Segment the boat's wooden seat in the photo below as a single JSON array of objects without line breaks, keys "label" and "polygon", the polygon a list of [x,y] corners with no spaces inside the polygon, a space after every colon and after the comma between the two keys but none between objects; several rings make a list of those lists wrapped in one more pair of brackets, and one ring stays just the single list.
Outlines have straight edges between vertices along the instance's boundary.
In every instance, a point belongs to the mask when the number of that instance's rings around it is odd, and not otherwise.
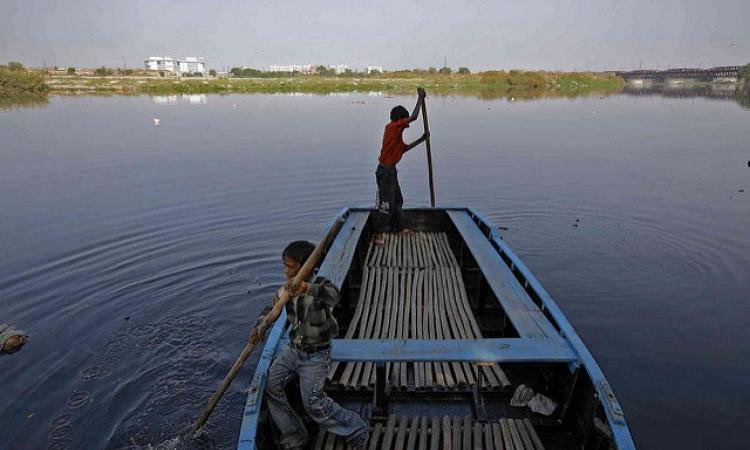
[{"label": "boat's wooden seat", "polygon": [[[544,450],[542,442],[529,419],[502,419],[490,422],[475,422],[469,417],[449,416],[437,417],[417,416],[413,417],[391,415],[385,423],[371,423],[369,450],[397,450]],[[344,438],[323,431],[318,434],[312,448],[316,450],[343,450],[347,448]]]},{"label": "boat's wooden seat", "polygon": [[[408,235],[386,234],[384,247],[378,247],[371,244],[367,254],[358,301],[345,339],[470,339],[482,337],[477,321],[470,307],[459,264],[450,248],[446,233],[418,233]],[[499,365],[493,364],[476,367],[469,363],[447,362],[396,362],[385,368],[391,388],[409,390],[450,389],[461,388],[476,382],[478,369],[483,372],[484,386],[496,389],[507,387],[510,383]],[[333,363],[328,374],[330,384],[361,390],[375,385],[375,372],[373,364],[368,362]]]}]

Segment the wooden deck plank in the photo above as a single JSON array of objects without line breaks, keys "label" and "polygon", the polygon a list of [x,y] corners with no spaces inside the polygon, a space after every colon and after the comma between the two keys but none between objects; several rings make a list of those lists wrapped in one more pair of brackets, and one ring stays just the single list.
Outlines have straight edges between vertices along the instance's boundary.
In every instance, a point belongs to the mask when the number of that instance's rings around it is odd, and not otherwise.
[{"label": "wooden deck plank", "polygon": [[515,449],[520,450],[524,448],[523,443],[518,432],[515,422],[516,421],[512,419],[508,419],[507,422],[510,432],[513,443]]},{"label": "wooden deck plank", "polygon": [[436,427],[436,421],[437,417],[433,417],[432,435],[432,439],[435,445],[430,448],[437,448],[437,441],[440,435],[442,435],[442,443],[443,441],[442,450],[452,450],[452,429],[450,419],[448,415],[444,415],[442,419],[442,433],[439,433],[439,427]]},{"label": "wooden deck plank", "polygon": [[[366,321],[363,317],[363,323],[360,327],[358,334],[359,339],[366,339],[372,337],[372,330],[374,326],[376,306],[377,299],[380,292],[381,285],[380,284],[382,275],[380,269],[376,267],[369,268],[371,279],[371,295],[367,299],[366,310],[364,314],[366,317]],[[360,376],[364,363],[358,361],[353,365],[348,365],[345,369],[342,375],[341,384],[352,387],[361,387]]]},{"label": "wooden deck plank", "polygon": [[368,450],[377,450],[379,447],[379,443],[382,433],[382,423],[376,423],[372,432],[369,437]]},{"label": "wooden deck plank", "polygon": [[[396,331],[400,300],[398,296],[399,294],[399,284],[398,280],[399,276],[399,270],[396,266],[391,268],[390,291],[390,301],[387,307],[387,310],[390,314],[390,319],[388,327],[384,327],[384,331],[387,331],[386,337],[390,339],[395,338],[395,331]],[[387,363],[386,366],[387,382],[391,385],[394,378],[394,363]]]},{"label": "wooden deck plank", "polygon": [[534,445],[534,450],[545,450],[541,440],[537,434],[531,422],[528,418],[523,418],[523,422],[531,438]]},{"label": "wooden deck plank", "polygon": [[514,444],[510,433],[510,429],[507,422],[507,419],[503,418],[499,420],[499,421],[502,432],[502,436],[504,445],[506,450],[519,450],[521,449],[516,449]]},{"label": "wooden deck plank", "polygon": [[495,450],[491,424],[487,423],[483,424],[484,442],[484,448],[487,450]]},{"label": "wooden deck plank", "polygon": [[452,447],[455,449],[462,449],[462,435],[461,430],[462,422],[462,418],[458,416],[453,416],[452,425]]},{"label": "wooden deck plank", "polygon": [[[460,319],[456,326],[462,338],[481,338],[481,334],[478,327],[473,313],[468,304],[466,293],[461,282],[461,276],[456,267],[445,269],[445,276],[451,281],[447,287],[456,300],[452,306],[457,310],[457,315]],[[486,380],[491,388],[495,389],[500,387],[500,383],[490,368],[484,365],[477,369],[482,371]],[[474,368],[470,369],[471,379],[470,383],[476,383]]]},{"label": "wooden deck plank", "polygon": [[[406,269],[402,267],[399,270],[399,293],[397,297],[398,313],[397,323],[394,337],[403,338],[403,332],[404,322],[408,309],[408,300],[406,296]],[[399,389],[406,389],[406,378],[405,363],[397,362],[394,366],[394,370],[396,374],[395,380],[395,387]]]},{"label": "wooden deck plank", "polygon": [[[403,296],[400,302],[400,307],[402,312],[401,323],[401,328],[398,337],[409,339],[409,331],[411,304],[411,286],[413,273],[413,269],[406,269],[402,271],[403,283]],[[409,388],[408,371],[409,363],[404,362],[399,364],[400,372],[400,380],[399,387],[404,390]]]},{"label": "wooden deck plank", "polygon": [[[413,327],[411,339],[415,339],[422,338],[422,314],[421,297],[418,293],[418,290],[421,289],[421,274],[422,270],[420,269],[415,274],[414,283],[412,289]],[[414,362],[415,378],[415,385],[418,390],[426,387],[425,380],[424,362]]]},{"label": "wooden deck plank", "polygon": [[422,268],[426,268],[427,264],[422,243],[423,240],[422,233],[416,233],[415,238],[415,247],[417,251],[418,255],[419,265]]},{"label": "wooden deck plank", "polygon": [[[409,296],[409,308],[411,311],[409,315],[410,322],[409,335],[409,339],[415,339],[417,336],[417,324],[419,317],[419,310],[416,305],[417,299],[416,289],[417,283],[418,269],[414,269],[411,273],[411,283],[409,287],[410,291]],[[424,386],[424,381],[421,368],[420,363],[411,363],[411,366],[414,372],[414,386],[416,389],[420,389]]]},{"label": "wooden deck plank", "polygon": [[493,444],[495,450],[507,450],[504,444],[504,440],[502,435],[502,431],[501,427],[499,423],[492,423],[491,425],[493,437]]},{"label": "wooden deck plank", "polygon": [[417,439],[419,432],[419,427],[420,417],[415,415],[412,419],[411,425],[409,429],[409,433],[407,442],[406,446],[406,450],[416,450],[416,445]]},{"label": "wooden deck plank", "polygon": [[467,450],[471,449],[472,445],[472,422],[471,417],[465,415],[463,419],[462,430],[462,449]]},{"label": "wooden deck plank", "polygon": [[[386,280],[387,276],[385,268],[378,268],[379,277],[378,282],[377,296],[375,297],[373,302],[374,322],[369,330],[370,338],[379,337],[379,331],[382,324],[383,317],[383,299],[385,298]],[[359,386],[362,388],[369,387],[372,374],[373,363],[368,361],[363,365],[361,377],[359,381]]]},{"label": "wooden deck plank", "polygon": [[[393,311],[391,307],[393,300],[393,289],[394,285],[393,280],[394,268],[390,266],[386,268],[385,291],[384,301],[382,304],[382,328],[376,330],[380,338],[387,338],[392,315]],[[391,362],[386,362],[386,383],[389,383],[390,379],[390,372]],[[370,384],[375,384],[375,373],[373,372],[370,378]]]},{"label": "wooden deck plank", "polygon": [[521,420],[515,420],[516,427],[524,446],[525,450],[534,450],[534,445],[530,436],[524,424]]},{"label": "wooden deck plank", "polygon": [[403,450],[406,443],[406,435],[408,427],[408,421],[409,417],[406,415],[401,416],[399,421],[397,435],[394,443],[393,450]]},{"label": "wooden deck plank", "polygon": [[[360,320],[367,320],[363,318],[363,312],[367,314],[366,305],[369,305],[369,295],[372,284],[372,278],[371,271],[365,267],[363,274],[363,281],[360,289],[360,293],[355,310],[355,311],[346,334],[345,333],[345,338],[349,339],[353,338],[355,334],[361,326]],[[339,362],[333,362],[328,369],[327,379],[332,380],[339,366]]]},{"label": "wooden deck plank", "polygon": [[[441,268],[439,280],[440,284],[440,289],[443,300],[444,309],[449,318],[445,326],[450,333],[451,339],[460,339],[469,337],[464,329],[459,325],[464,321],[460,316],[460,310],[455,306],[456,300],[452,286],[451,280],[446,277],[447,273],[446,268]],[[474,376],[468,364],[463,365],[454,361],[454,371],[461,374],[456,376],[458,384],[462,387],[468,384],[474,383]]]},{"label": "wooden deck plank", "polygon": [[[433,285],[432,280],[433,274],[433,270],[429,270],[426,274],[425,290],[426,290],[425,296],[428,319],[428,329],[429,337],[432,341],[437,339],[436,308],[437,307],[434,300]],[[432,363],[435,374],[435,383],[439,389],[444,389],[447,387],[446,382],[446,377],[443,371],[442,359],[441,361]]]},{"label": "wooden deck plank", "polygon": [[336,437],[337,436],[332,433],[325,433],[327,434],[324,449],[327,450],[334,450],[334,448]]},{"label": "wooden deck plank", "polygon": [[396,417],[393,413],[388,418],[382,443],[381,450],[391,450],[391,447],[395,431]]},{"label": "wooden deck plank", "polygon": [[[444,307],[442,303],[442,297],[437,286],[437,275],[435,271],[432,271],[430,280],[431,290],[435,307],[434,311],[435,317],[436,340],[442,340],[445,338],[443,333],[447,324],[443,319]],[[445,379],[446,387],[452,388],[456,384],[451,372],[450,363],[441,360],[440,365]],[[448,340],[451,336],[447,336]]]},{"label": "wooden deck plank", "polygon": [[[426,450],[428,446],[428,439],[429,435],[428,430],[428,420],[426,416],[422,416],[420,423],[420,434],[418,450]],[[436,420],[436,417],[433,417],[432,420]],[[433,449],[431,445],[429,449]],[[437,444],[434,446],[437,447]]]},{"label": "wooden deck plank", "polygon": [[541,338],[547,337],[542,328],[528,312],[536,308],[536,306],[519,284],[500,256],[481,232],[466,211],[448,211],[449,216],[456,227],[477,263],[511,323],[522,337]]},{"label": "wooden deck plank", "polygon": [[474,423],[473,428],[474,433],[473,434],[473,450],[483,450],[483,435],[482,424],[477,422],[478,423]]},{"label": "wooden deck plank", "polygon": [[313,446],[313,450],[322,450],[325,439],[326,432],[324,430],[320,430],[322,431],[319,431]]},{"label": "wooden deck plank", "polygon": [[[434,279],[436,296],[439,305],[438,310],[438,314],[440,318],[440,328],[441,332],[437,338],[450,339],[454,339],[459,336],[451,333],[451,324],[459,320],[453,315],[449,313],[453,310],[448,306],[450,302],[447,296],[443,281],[442,270],[438,270]],[[451,361],[450,366],[453,371],[454,377],[452,385],[456,385],[460,387],[465,387],[467,383],[463,368],[459,362]]]}]

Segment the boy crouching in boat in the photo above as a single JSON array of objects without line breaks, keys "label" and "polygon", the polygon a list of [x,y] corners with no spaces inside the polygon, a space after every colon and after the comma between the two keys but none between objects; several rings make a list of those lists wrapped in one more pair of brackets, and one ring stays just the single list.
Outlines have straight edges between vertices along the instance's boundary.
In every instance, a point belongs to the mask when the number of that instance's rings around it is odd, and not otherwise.
[{"label": "boy crouching in boat", "polygon": [[422,88],[418,88],[418,99],[411,116],[403,105],[399,105],[393,108],[390,113],[390,122],[385,126],[378,166],[376,170],[377,193],[375,234],[374,243],[379,246],[384,246],[384,233],[388,231],[409,233],[409,229],[404,227],[402,214],[403,198],[397,175],[396,165],[401,159],[403,154],[426,140],[429,134],[425,133],[413,143],[407,145],[403,140],[403,132],[410,124],[418,118],[419,111],[426,95]]},{"label": "boy crouching in boat", "polygon": [[[325,380],[330,363],[331,339],[338,334],[338,325],[332,314],[333,307],[339,302],[340,296],[337,288],[329,280],[319,277],[313,282],[301,282],[297,292],[293,292],[285,307],[290,328],[290,343],[284,348],[271,365],[265,390],[269,412],[281,433],[280,446],[285,449],[304,448],[309,437],[301,419],[290,406],[284,389],[296,373],[299,378],[302,401],[306,411],[321,428],[340,436],[345,436],[350,448],[364,450],[368,437],[368,424],[357,414],[336,404],[323,390]],[[284,271],[288,281],[287,288],[291,287],[292,281],[315,248],[312,243],[305,241],[296,241],[289,244],[282,253]],[[255,345],[263,339],[254,329],[251,340]],[[274,304],[284,291],[280,288],[274,300]],[[261,319],[269,311],[270,307],[261,313]]]}]

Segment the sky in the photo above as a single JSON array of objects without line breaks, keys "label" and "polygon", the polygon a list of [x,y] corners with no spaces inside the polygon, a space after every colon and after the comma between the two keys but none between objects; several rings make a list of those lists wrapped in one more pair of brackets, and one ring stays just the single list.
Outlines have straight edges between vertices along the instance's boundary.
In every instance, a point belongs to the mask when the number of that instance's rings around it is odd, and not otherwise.
[{"label": "sky", "polygon": [[750,63],[750,0],[559,0],[433,1],[279,0],[266,1],[204,0],[0,0],[0,62],[19,61],[29,66],[120,67],[140,68],[147,56],[204,56],[208,67],[220,70],[240,65],[262,68],[272,64],[319,64],[380,65],[387,70],[441,67],[445,59],[453,69],[463,65],[474,71],[494,69],[565,70],[627,70],[636,68],[701,67]]}]

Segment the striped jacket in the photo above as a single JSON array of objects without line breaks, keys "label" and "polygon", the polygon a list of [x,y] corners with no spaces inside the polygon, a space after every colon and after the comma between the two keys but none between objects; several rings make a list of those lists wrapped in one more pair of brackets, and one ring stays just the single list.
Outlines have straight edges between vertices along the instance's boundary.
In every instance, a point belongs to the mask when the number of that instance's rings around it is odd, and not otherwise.
[{"label": "striped jacket", "polygon": [[[339,328],[337,322],[332,313],[333,308],[340,301],[340,293],[334,284],[322,277],[317,277],[315,281],[310,283],[307,292],[288,301],[285,306],[288,323],[290,327],[290,342],[299,345],[314,345],[325,344],[338,335]],[[273,300],[274,304],[279,298],[284,289],[283,285],[275,295]],[[264,311],[263,316],[268,312]]]}]

